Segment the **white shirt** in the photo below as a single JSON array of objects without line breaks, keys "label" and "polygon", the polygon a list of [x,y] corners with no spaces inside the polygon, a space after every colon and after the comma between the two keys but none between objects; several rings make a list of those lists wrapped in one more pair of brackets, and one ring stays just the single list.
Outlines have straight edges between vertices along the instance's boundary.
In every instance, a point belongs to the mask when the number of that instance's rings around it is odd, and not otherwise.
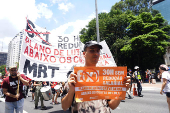
[{"label": "white shirt", "polygon": [[170,92],[170,73],[168,71],[164,71],[162,74],[162,78],[165,78],[167,81],[166,86],[165,84],[164,92]]}]

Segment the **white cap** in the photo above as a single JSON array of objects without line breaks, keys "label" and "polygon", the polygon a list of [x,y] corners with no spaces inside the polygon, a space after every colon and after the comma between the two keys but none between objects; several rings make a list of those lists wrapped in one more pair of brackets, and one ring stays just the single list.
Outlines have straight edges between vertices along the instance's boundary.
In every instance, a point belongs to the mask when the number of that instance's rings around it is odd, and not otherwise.
[{"label": "white cap", "polygon": [[140,67],[136,66],[135,65],[134,69],[138,69]]},{"label": "white cap", "polygon": [[9,70],[13,68],[16,68],[17,70],[17,66],[11,66],[10,65]]}]

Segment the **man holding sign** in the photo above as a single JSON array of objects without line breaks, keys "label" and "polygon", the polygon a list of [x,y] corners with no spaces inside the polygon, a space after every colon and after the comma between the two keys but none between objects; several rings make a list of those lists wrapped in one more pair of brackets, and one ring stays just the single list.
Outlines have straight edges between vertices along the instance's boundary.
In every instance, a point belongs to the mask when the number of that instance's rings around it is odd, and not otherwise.
[{"label": "man holding sign", "polygon": [[18,73],[17,72],[17,68],[16,66],[13,66],[9,67],[9,70],[10,76],[6,77],[3,81],[3,86],[2,86],[4,94],[6,95],[5,104],[5,113],[14,113],[14,108],[16,111],[16,113],[23,113],[23,109],[24,101],[22,92],[23,90],[23,85],[27,85],[27,86],[29,85],[29,81],[27,80],[25,75]]},{"label": "man holding sign", "polygon": [[[66,83],[62,96],[62,100],[61,101],[63,110],[67,110],[70,106],[73,113],[78,112],[96,112],[109,113],[110,111],[109,106],[111,109],[115,109],[119,104],[121,100],[109,99],[103,99],[95,100],[95,99],[91,101],[80,102],[76,102],[75,99],[75,88],[78,77],[76,73],[71,73],[68,79],[67,85]],[[102,49],[102,46],[100,45],[95,41],[88,41],[90,42],[86,42],[86,43],[84,46],[83,54],[85,58],[85,66],[83,67],[96,67],[96,65],[98,62],[100,54],[100,49]],[[128,77],[128,81],[126,78],[123,78],[124,82],[126,82],[122,84],[125,85],[126,85],[127,82],[127,87],[129,87],[130,77]],[[97,82],[97,79],[94,81]],[[94,84],[96,84],[95,82]]]}]

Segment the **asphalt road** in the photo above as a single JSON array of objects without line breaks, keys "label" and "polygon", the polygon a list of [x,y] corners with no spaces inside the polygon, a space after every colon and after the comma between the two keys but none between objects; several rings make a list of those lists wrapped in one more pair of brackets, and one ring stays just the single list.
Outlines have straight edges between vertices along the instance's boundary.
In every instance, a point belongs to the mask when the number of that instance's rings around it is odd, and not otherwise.
[{"label": "asphalt road", "polygon": [[[143,85],[143,89],[142,94],[145,96],[143,97],[136,97],[136,96],[132,99],[125,99],[125,102],[121,102],[119,106],[114,110],[112,110],[112,113],[167,113],[169,112],[168,107],[166,100],[166,95],[160,95],[159,93],[161,84],[159,83],[151,85],[146,83]],[[61,107],[61,104],[53,105],[51,104],[51,100],[49,101],[44,101],[44,103],[47,108],[47,110],[41,110],[40,107],[40,101],[39,104],[39,109],[35,110],[34,107],[34,102],[31,102],[31,94],[29,91],[29,97],[25,99],[24,106],[24,113],[69,113],[69,111],[63,111]],[[4,113],[5,109],[4,98],[0,98],[0,113]],[[61,102],[61,98],[59,96],[58,101]]]}]

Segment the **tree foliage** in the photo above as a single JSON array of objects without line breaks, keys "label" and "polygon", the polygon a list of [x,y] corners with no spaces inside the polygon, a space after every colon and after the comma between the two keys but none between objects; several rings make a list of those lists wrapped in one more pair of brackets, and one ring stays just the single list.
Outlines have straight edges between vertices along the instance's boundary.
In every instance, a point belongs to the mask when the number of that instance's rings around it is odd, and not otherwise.
[{"label": "tree foliage", "polygon": [[1,65],[0,68],[0,73],[2,73],[2,76],[5,75],[5,69],[6,65]]},{"label": "tree foliage", "polygon": [[143,12],[149,12],[150,10],[150,3],[149,5],[150,0],[121,0],[121,1],[117,3],[113,6],[112,5],[111,12],[115,10],[121,10],[122,12],[126,12],[128,10],[132,11],[135,15],[137,15]]},{"label": "tree foliage", "polygon": [[124,45],[122,49],[121,50],[125,55],[130,56],[131,56],[131,60],[129,60],[129,66],[131,62],[134,65],[138,65],[144,68],[145,69],[151,67],[157,67],[162,62],[163,56],[164,55],[166,51],[166,47],[170,46],[170,43],[166,41],[169,39],[170,39],[170,36],[167,35],[170,30],[169,28],[170,26],[169,25],[165,26],[163,26],[163,24],[165,21],[163,17],[159,14],[155,15],[155,17],[152,16],[151,13],[145,12],[142,13],[135,17],[135,19],[131,21],[129,27],[127,27],[128,31],[128,36],[131,37],[128,44]]},{"label": "tree foliage", "polygon": [[[149,68],[153,68],[164,62],[162,57],[165,52],[165,48],[170,44],[166,42],[169,38],[170,31],[170,27],[159,12],[155,10],[150,9],[149,2],[151,0],[122,0],[113,6],[112,5],[110,12],[108,13],[102,13],[98,14],[99,20],[99,27],[100,41],[105,40],[111,51],[116,62],[118,66],[127,66],[131,68],[132,68],[136,65],[140,66],[143,69]],[[97,40],[96,27],[96,19],[94,18],[89,22],[87,26],[80,31],[80,38],[82,42],[90,41],[91,40]]]}]

